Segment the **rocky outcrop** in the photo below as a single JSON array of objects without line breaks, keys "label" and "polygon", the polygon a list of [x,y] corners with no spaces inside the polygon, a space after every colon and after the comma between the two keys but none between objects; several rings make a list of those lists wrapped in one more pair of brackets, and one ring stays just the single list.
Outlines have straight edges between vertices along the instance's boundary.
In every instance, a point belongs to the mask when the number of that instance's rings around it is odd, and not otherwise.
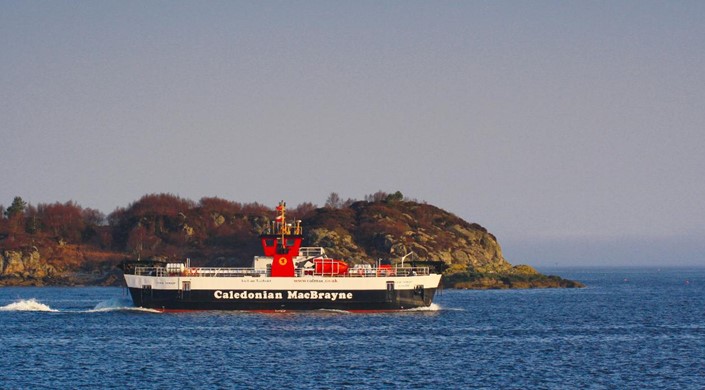
[{"label": "rocky outcrop", "polygon": [[331,248],[331,255],[347,260],[359,261],[364,260],[373,261],[379,258],[396,260],[413,252],[407,260],[432,260],[441,261],[448,265],[457,265],[463,268],[469,267],[486,272],[501,272],[509,270],[512,266],[503,257],[501,248],[495,237],[480,225],[468,223],[454,215],[431,205],[399,201],[383,203],[358,202],[352,205],[349,210],[329,209],[319,209],[308,225],[316,226],[307,232],[307,245]]},{"label": "rocky outcrop", "polygon": [[529,266],[523,265],[513,267],[506,272],[498,273],[486,273],[471,271],[464,271],[452,273],[445,276],[443,282],[444,286],[461,289],[515,289],[538,288],[580,288],[585,286],[582,283],[561,278],[557,276],[545,275],[539,273]]},{"label": "rocky outcrop", "polygon": [[517,288],[582,287],[578,283],[551,276],[542,275],[530,266],[522,265],[512,266],[503,256],[501,248],[495,236],[478,224],[467,222],[450,213],[431,205],[402,201],[389,202],[358,202],[351,205],[349,209],[318,209],[308,225],[317,226],[307,232],[307,245],[325,247],[330,256],[354,262],[366,261],[371,263],[380,258],[397,262],[407,254],[407,261],[441,261],[445,268],[444,286],[455,288],[490,289]]},{"label": "rocky outcrop", "polygon": [[14,250],[5,250],[0,253],[0,286],[6,285],[19,286],[68,285],[116,285],[122,282],[114,265],[119,261],[117,256],[113,253],[86,253],[82,251],[75,245],[63,245],[54,247],[46,247],[42,250],[48,253],[44,256],[37,247],[26,248]]},{"label": "rocky outcrop", "polygon": [[0,257],[0,281],[11,282],[10,284],[44,284],[40,281],[57,276],[57,271],[54,266],[43,261],[39,251],[36,247],[26,250],[3,251]]},{"label": "rocky outcrop", "polygon": [[307,232],[307,245],[322,247],[326,249],[328,255],[337,258],[344,259],[365,258],[369,257],[364,249],[356,244],[352,235],[346,231],[340,231],[330,230],[323,228],[316,228]]}]

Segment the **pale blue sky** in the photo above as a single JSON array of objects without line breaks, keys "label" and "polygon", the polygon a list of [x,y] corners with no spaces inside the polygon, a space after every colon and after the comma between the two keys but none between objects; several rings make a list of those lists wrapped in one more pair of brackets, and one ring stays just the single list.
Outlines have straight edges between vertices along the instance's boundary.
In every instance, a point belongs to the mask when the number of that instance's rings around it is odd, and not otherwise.
[{"label": "pale blue sky", "polygon": [[292,205],[309,201],[321,206],[330,192],[357,199],[379,190],[397,191],[438,206],[484,226],[497,236],[510,262],[536,265],[605,264],[705,264],[705,152],[705,2],[597,1],[458,1],[283,1],[279,2],[93,1],[1,1],[0,6],[0,204],[7,206],[17,194],[32,204],[71,200],[108,213],[149,193],[168,192],[195,200],[208,196],[273,205],[282,198]]}]

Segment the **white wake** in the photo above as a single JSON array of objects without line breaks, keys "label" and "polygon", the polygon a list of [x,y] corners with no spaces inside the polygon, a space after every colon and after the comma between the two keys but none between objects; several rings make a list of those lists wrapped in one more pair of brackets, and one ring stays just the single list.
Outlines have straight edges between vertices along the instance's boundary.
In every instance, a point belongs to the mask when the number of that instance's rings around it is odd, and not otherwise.
[{"label": "white wake", "polygon": [[131,311],[153,313],[161,313],[157,310],[138,307],[133,306],[132,301],[128,298],[114,298],[99,302],[93,309],[83,310],[60,310],[54,309],[47,305],[38,301],[34,298],[29,299],[22,299],[12,303],[0,307],[0,311],[20,311],[43,312],[83,313],[94,313],[118,311]]},{"label": "white wake", "polygon": [[100,312],[123,311],[137,311],[153,313],[161,313],[157,310],[139,307],[135,307],[131,299],[129,298],[113,298],[111,299],[99,302],[93,309],[86,311],[89,312]]},{"label": "white wake", "polygon": [[426,307],[419,307],[406,310],[409,311],[413,311],[430,312],[434,312],[444,310],[441,306],[436,303],[432,303],[430,306]]},{"label": "white wake", "polygon": [[52,312],[58,312],[58,310],[53,309],[47,305],[37,301],[37,300],[33,298],[31,299],[23,299],[9,304],[4,306],[0,307],[0,311],[29,311]]}]

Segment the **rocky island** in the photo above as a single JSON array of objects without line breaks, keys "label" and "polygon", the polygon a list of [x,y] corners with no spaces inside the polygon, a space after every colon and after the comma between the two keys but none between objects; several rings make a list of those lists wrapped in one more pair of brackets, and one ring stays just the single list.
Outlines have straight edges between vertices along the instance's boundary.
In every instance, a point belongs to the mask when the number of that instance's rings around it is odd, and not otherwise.
[{"label": "rocky island", "polygon": [[[127,258],[161,258],[179,260],[187,257],[200,266],[247,266],[259,250],[257,237],[268,224],[273,210],[257,203],[244,204],[217,198],[203,198],[197,202],[169,194],[149,194],[125,208],[119,208],[106,217],[97,210],[83,208],[74,202],[28,205],[18,196],[6,210],[0,205],[0,285],[119,285],[123,282],[116,264]],[[380,191],[361,200],[343,200],[335,193],[330,195],[324,208],[305,203],[289,209],[290,216],[303,222],[306,246],[323,246],[330,256],[348,261],[373,263],[379,259],[387,259],[397,263],[403,258],[408,262],[433,266],[444,273],[443,287],[473,289],[582,287],[581,283],[541,274],[528,265],[512,265],[505,260],[496,237],[476,223],[470,223],[438,207],[404,198],[400,192],[389,194]]]}]

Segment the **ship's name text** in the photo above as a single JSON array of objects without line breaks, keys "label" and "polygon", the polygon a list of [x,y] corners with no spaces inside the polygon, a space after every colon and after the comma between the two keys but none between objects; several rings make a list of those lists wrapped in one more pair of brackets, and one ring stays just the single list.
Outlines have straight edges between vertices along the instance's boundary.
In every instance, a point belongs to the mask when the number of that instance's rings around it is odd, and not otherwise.
[{"label": "ship's name text", "polygon": [[[349,292],[331,292],[309,291],[286,291],[286,299],[291,300],[300,300],[304,299],[319,300],[328,300],[332,301],[341,300],[349,300],[353,298],[353,293]],[[280,300],[285,298],[283,292],[269,292],[265,291],[257,292],[240,291],[242,292],[216,290],[213,296],[217,299],[263,299],[276,299]]]}]

